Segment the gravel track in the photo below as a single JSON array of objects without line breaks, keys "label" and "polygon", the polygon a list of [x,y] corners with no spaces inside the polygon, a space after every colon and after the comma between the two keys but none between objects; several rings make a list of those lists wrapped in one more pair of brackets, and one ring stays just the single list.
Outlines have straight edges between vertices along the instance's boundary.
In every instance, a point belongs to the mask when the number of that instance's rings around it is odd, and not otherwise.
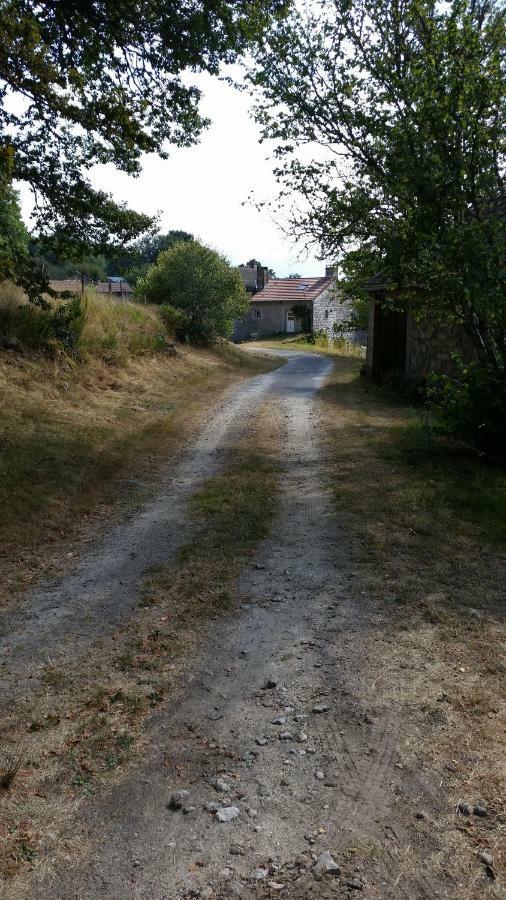
[{"label": "gravel track", "polygon": [[[189,897],[266,897],[321,898],[350,895],[400,898],[458,896],[413,865],[405,872],[397,849],[410,843],[409,833],[398,819],[392,824],[394,794],[408,788],[405,774],[395,765],[397,740],[402,727],[402,707],[371,707],[364,641],[381,623],[381,614],[365,597],[362,606],[349,599],[353,550],[336,522],[325,472],[325,450],[314,396],[333,366],[327,358],[303,354],[286,354],[289,361],[280,370],[254,379],[231,393],[153,504],[110,536],[105,546],[91,554],[72,578],[32,596],[33,616],[19,621],[14,643],[18,648],[11,672],[21,673],[28,657],[38,647],[32,668],[65,637],[67,648],[74,643],[77,626],[83,641],[92,640],[98,623],[111,624],[131,608],[143,569],[170,557],[182,539],[186,502],[204,478],[219,470],[219,453],[243,427],[250,411],[265,399],[276,402],[283,425],[283,494],[272,534],[241,576],[238,587],[245,600],[236,615],[209,624],[199,652],[180,678],[172,699],[149,719],[149,751],[108,794],[81,807],[72,835],[84,850],[22,895],[33,900],[93,900],[176,900]],[[328,849],[343,871],[338,875],[315,875],[315,861]],[[350,844],[380,847],[367,868],[355,863]],[[238,807],[239,815],[228,823],[220,823],[207,803]],[[187,811],[167,808],[171,790],[188,789]],[[433,787],[424,784],[425,795],[438,804]],[[226,792],[217,791],[216,778],[230,787]]]}]

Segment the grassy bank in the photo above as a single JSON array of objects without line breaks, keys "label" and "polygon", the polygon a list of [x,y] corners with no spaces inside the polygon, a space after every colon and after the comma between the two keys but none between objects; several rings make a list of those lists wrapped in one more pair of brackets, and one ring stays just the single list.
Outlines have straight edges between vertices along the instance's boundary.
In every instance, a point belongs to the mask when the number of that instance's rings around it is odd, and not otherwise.
[{"label": "grassy bank", "polygon": [[365,347],[343,339],[338,339],[330,341],[320,336],[313,338],[307,334],[287,335],[283,334],[267,338],[263,338],[250,342],[255,346],[271,349],[293,350],[301,352],[310,352],[339,357],[348,357],[360,359],[365,359]]},{"label": "grassy bank", "polygon": [[128,767],[146,747],[150,738],[144,727],[150,712],[170,698],[175,678],[203,637],[201,626],[207,618],[226,613],[237,603],[235,579],[260,540],[268,535],[278,502],[278,422],[265,407],[240,440],[228,448],[222,472],[205,482],[192,500],[193,529],[172,565],[147,573],[139,594],[139,606],[112,634],[106,633],[77,658],[69,654],[45,666],[42,685],[10,711],[8,721],[3,723],[4,744],[0,769],[5,765],[11,748],[23,748],[20,767],[7,791],[2,791],[2,812],[0,816],[0,878],[8,882],[17,875],[25,876],[31,867],[50,868],[53,847],[62,848],[71,860],[79,856],[83,848],[73,842],[71,820],[76,808],[128,773]]},{"label": "grassy bank", "polygon": [[61,540],[70,542],[105,517],[118,499],[128,506],[139,500],[139,491],[126,482],[137,478],[149,484],[161,462],[168,462],[179,444],[195,429],[212,402],[233,382],[275,367],[276,361],[249,356],[226,344],[207,351],[179,347],[175,357],[165,352],[160,336],[163,329],[156,309],[91,297],[82,337],[81,358],[11,350],[0,351],[0,387],[3,402],[0,412],[0,557],[5,577],[0,591],[5,595],[41,576],[58,574]]},{"label": "grassy bank", "polygon": [[[493,853],[498,873],[506,862],[500,851],[500,823],[504,813],[504,715],[504,665],[500,652],[504,639],[504,584],[506,577],[506,471],[483,462],[460,446],[434,434],[430,441],[414,409],[380,389],[367,384],[358,376],[358,363],[340,359],[321,398],[321,411],[327,428],[329,474],[338,518],[353,541],[354,557],[349,593],[371,617],[364,650],[370,671],[370,701],[379,709],[402,709],[403,723],[397,746],[399,766],[411,772],[428,772],[446,799],[434,824],[443,845],[469,869],[469,878],[482,877],[475,860],[477,846]],[[487,817],[467,819],[457,812],[461,801],[485,807]]]}]

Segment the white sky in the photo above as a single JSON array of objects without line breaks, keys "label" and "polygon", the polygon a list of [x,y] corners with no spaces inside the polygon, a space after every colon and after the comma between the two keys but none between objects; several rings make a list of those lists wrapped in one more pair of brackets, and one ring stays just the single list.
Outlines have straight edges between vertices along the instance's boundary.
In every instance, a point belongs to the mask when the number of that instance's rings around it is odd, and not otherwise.
[{"label": "white sky", "polygon": [[[303,276],[324,274],[325,263],[305,254],[276,225],[267,212],[261,212],[249,203],[244,204],[253,190],[259,200],[274,199],[278,189],[272,173],[273,162],[268,161],[269,146],[258,142],[258,128],[248,113],[252,98],[208,74],[190,77],[203,91],[201,111],[213,121],[196,147],[181,149],[171,149],[169,160],[161,160],[153,154],[144,156],[142,174],[136,179],[115,170],[113,166],[100,166],[94,170],[92,178],[94,185],[111,193],[116,200],[125,202],[134,209],[151,214],[160,212],[160,230],[184,229],[226,255],[232,264],[241,264],[254,257],[273,269],[280,278],[296,271]],[[21,196],[24,213],[28,217],[31,206],[28,194],[23,189]]]}]

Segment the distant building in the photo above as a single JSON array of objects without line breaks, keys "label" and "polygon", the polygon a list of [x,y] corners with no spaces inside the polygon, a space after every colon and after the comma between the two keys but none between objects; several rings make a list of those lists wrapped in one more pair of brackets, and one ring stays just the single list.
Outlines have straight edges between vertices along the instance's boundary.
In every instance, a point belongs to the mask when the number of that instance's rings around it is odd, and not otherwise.
[{"label": "distant building", "polygon": [[266,285],[269,279],[268,268],[258,264],[254,266],[248,266],[242,265],[238,266],[238,270],[248,293],[255,294],[263,289]]},{"label": "distant building", "polygon": [[83,292],[85,288],[90,288],[101,294],[108,294],[109,296],[131,298],[133,295],[133,289],[127,281],[119,277],[112,276],[105,282],[94,282],[87,278],[78,278],[62,280],[50,280],[50,287],[58,293],[68,291],[72,293],[79,294]]},{"label": "distant building", "polygon": [[323,332],[331,339],[336,337],[336,331],[340,325],[350,320],[352,314],[350,305],[339,300],[337,284],[332,269],[328,268],[324,277],[268,279],[265,286],[257,292],[251,291],[250,309],[244,318],[235,323],[233,339],[238,341],[282,333]]}]

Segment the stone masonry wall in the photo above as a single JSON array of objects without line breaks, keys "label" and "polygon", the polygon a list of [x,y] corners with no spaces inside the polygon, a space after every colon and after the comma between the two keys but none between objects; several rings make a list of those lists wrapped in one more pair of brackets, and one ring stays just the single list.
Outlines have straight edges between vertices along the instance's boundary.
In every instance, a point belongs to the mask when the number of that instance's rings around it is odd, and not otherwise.
[{"label": "stone masonry wall", "polygon": [[456,374],[456,368],[452,358],[452,354],[459,354],[464,360],[471,361],[474,357],[474,349],[470,339],[463,329],[457,326],[443,326],[428,318],[418,321],[412,315],[408,319],[406,377],[413,379],[423,378],[432,372],[443,374]]},{"label": "stone masonry wall", "polygon": [[[349,321],[352,315],[352,305],[348,302],[343,302],[334,288],[330,288],[322,293],[313,302],[313,332],[325,332],[330,340],[336,337],[334,325],[338,326]],[[344,332],[342,336],[347,339],[352,340],[354,336],[354,328]]]}]

